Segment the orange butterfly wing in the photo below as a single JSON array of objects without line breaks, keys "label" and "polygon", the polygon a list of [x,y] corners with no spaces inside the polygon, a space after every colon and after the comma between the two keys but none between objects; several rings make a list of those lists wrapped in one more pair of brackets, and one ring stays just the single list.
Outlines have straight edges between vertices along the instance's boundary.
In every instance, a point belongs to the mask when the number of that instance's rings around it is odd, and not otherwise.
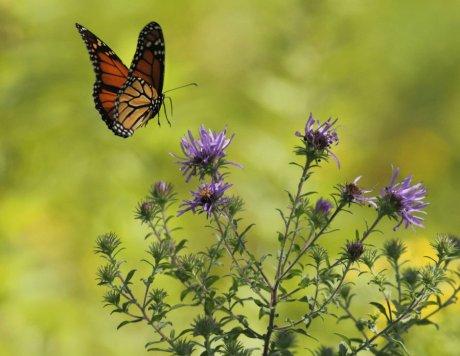
[{"label": "orange butterfly wing", "polygon": [[151,22],[144,27],[140,33],[135,54],[128,74],[129,78],[120,91],[115,101],[116,108],[114,116],[115,122],[112,129],[116,135],[127,137],[133,134],[134,130],[147,124],[149,120],[158,114],[164,99],[162,92],[164,78],[165,48],[163,34],[160,26],[155,22]]},{"label": "orange butterfly wing", "polygon": [[130,77],[120,91],[115,104],[115,121],[112,129],[118,136],[127,137],[131,136],[136,129],[146,124],[159,110],[162,104],[163,98],[158,96],[155,89],[148,83],[144,79],[136,77]]},{"label": "orange butterfly wing", "polygon": [[162,93],[165,68],[165,43],[162,30],[159,24],[155,22],[151,22],[145,26],[140,33],[135,54],[129,71],[129,76],[138,77],[143,79],[154,88],[159,95]]},{"label": "orange butterfly wing", "polygon": [[90,31],[77,23],[76,26],[86,45],[96,76],[96,80],[93,89],[93,96],[96,108],[99,112],[102,118],[107,125],[111,130],[114,123],[115,105],[115,101],[118,94],[128,77],[128,69],[114,52],[106,44]]}]

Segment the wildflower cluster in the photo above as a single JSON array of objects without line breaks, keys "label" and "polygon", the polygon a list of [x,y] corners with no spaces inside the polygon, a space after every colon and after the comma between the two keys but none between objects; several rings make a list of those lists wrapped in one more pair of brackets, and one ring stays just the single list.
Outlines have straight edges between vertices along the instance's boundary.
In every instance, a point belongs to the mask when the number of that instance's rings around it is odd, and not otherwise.
[{"label": "wildflower cluster", "polygon": [[229,203],[229,198],[224,195],[225,191],[233,185],[224,182],[224,176],[221,172],[228,164],[242,168],[241,165],[225,160],[226,154],[225,150],[230,144],[234,135],[229,138],[226,137],[226,129],[219,133],[207,129],[202,125],[199,131],[199,138],[195,139],[191,131],[188,131],[188,136],[182,138],[180,144],[184,157],[171,153],[172,156],[178,159],[177,163],[180,165],[180,170],[186,177],[187,184],[193,176],[197,176],[201,182],[207,178],[211,179],[209,183],[202,183],[198,186],[196,191],[191,191],[192,199],[183,201],[182,205],[183,209],[179,211],[179,216],[188,211],[202,213],[204,211],[209,219],[214,213],[219,211]]},{"label": "wildflower cluster", "polygon": [[[399,168],[394,169],[389,185],[376,194],[360,185],[361,175],[352,181],[338,184],[330,197],[317,196],[306,188],[322,164],[331,156],[339,167],[339,161],[331,150],[339,141],[334,126],[337,120],[321,123],[310,114],[303,133],[295,132],[302,142],[295,152],[302,157],[302,163],[295,163],[301,170],[296,190],[288,193],[288,207],[279,211],[282,223],[272,241],[278,244],[276,252],[257,241],[252,224],[245,225],[241,216],[243,201],[241,197],[227,195],[232,185],[227,181],[229,165],[242,167],[227,160],[227,150],[235,135],[228,137],[226,131],[214,132],[202,126],[196,139],[190,131],[180,142],[183,157],[173,153],[187,184],[194,178],[199,182],[190,197],[177,206],[175,190],[171,184],[161,181],[154,184],[146,198],[139,203],[135,216],[150,230],[145,239],[151,240],[145,260],[150,272],[140,278],[143,289],[137,296],[134,289],[136,269],[124,271],[125,261],[119,258],[122,242],[113,232],[98,237],[95,251],[106,260],[97,272],[99,284],[109,288],[104,297],[104,303],[127,318],[118,327],[131,323],[144,322],[154,330],[155,338],[145,346],[150,351],[186,355],[293,355],[296,350],[303,355],[305,348],[300,337],[312,337],[312,325],[322,323],[325,318],[336,318],[339,323],[331,334],[338,339],[327,338],[322,346],[321,341],[310,351],[315,355],[355,355],[363,351],[381,355],[402,355],[405,351],[404,338],[413,326],[433,324],[432,316],[454,303],[460,290],[460,273],[453,268],[460,257],[459,239],[452,235],[441,235],[432,243],[434,255],[424,267],[408,266],[405,255],[408,249],[402,239],[390,239],[382,235],[371,241],[377,231],[384,231],[384,217],[397,221],[392,230],[423,227],[421,214],[426,214],[426,188],[409,177],[398,180]],[[207,226],[215,240],[205,239],[206,233],[187,233],[192,237],[199,236],[205,247],[197,253],[187,251],[187,240],[177,240],[178,228],[172,226],[174,220],[186,213],[205,214]],[[337,216],[350,212],[358,214],[364,212],[373,219],[355,228],[354,236],[342,236],[337,233]],[[343,251],[337,255],[331,254],[322,244],[326,238],[340,242]],[[379,298],[355,308],[352,298],[358,293],[364,298],[378,294]],[[161,276],[179,281],[180,293],[157,280]],[[183,319],[180,313],[185,308],[196,315],[189,321]],[[288,305],[295,305],[300,315],[284,314]],[[266,324],[262,327],[252,316],[254,312]],[[365,277],[367,284],[363,286],[356,285]],[[249,246],[258,246],[259,255]],[[350,271],[358,271],[359,280]]]}]

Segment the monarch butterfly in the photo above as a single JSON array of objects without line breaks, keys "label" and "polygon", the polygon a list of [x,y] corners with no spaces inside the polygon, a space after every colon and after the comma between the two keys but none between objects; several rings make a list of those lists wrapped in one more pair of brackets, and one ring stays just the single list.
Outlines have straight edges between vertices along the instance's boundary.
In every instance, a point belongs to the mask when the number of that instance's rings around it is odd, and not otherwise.
[{"label": "monarch butterfly", "polygon": [[96,108],[107,125],[116,135],[125,138],[131,136],[136,129],[147,124],[147,122],[158,114],[165,97],[162,91],[163,87],[165,64],[165,45],[162,30],[159,24],[155,22],[150,22],[140,31],[136,52],[129,70],[112,50],[106,44],[90,31],[77,23],[76,26],[86,45],[96,75],[96,79],[93,88],[93,96]]}]

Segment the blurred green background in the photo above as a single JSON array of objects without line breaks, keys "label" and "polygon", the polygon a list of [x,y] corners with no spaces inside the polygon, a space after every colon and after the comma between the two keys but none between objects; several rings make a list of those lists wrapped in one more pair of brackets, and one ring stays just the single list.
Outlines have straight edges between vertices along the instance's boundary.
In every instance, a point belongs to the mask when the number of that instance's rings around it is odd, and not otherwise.
[{"label": "blurred green background", "polygon": [[[387,224],[389,235],[404,238],[411,250],[410,259],[419,264],[429,252],[429,241],[439,232],[460,232],[458,181],[460,177],[460,4],[457,0],[431,1],[296,0],[256,1],[176,1],[0,0],[0,87],[1,91],[0,172],[0,355],[139,355],[145,353],[143,345],[151,339],[151,329],[138,325],[114,329],[120,319],[101,307],[103,289],[96,286],[95,271],[100,261],[93,253],[95,236],[110,231],[117,232],[127,246],[124,256],[137,266],[146,247],[143,237],[146,231],[133,217],[135,206],[158,179],[173,181],[182,199],[193,186],[185,184],[168,152],[179,152],[178,139],[189,129],[196,131],[201,123],[219,131],[226,126],[237,135],[228,152],[231,160],[242,164],[246,169],[232,172],[233,191],[246,199],[245,221],[257,223],[250,245],[261,255],[276,246],[276,230],[280,225],[274,208],[287,205],[284,190],[294,188],[298,171],[287,163],[293,159],[292,148],[296,143],[295,130],[302,130],[310,110],[321,120],[338,116],[341,144],[334,149],[343,166],[338,170],[332,160],[312,182],[311,188],[327,195],[335,184],[363,174],[362,184],[379,189],[388,182],[392,164],[401,167],[403,176],[411,174],[429,188],[426,229],[391,232],[392,223]],[[127,141],[112,135],[95,111],[91,94],[94,76],[86,49],[73,23],[79,22],[101,37],[129,65],[141,28],[151,20],[161,23],[167,40],[165,90],[197,81],[200,86],[173,92],[174,108],[171,128],[164,122],[160,129],[153,121]],[[415,355],[455,355],[458,349],[458,306],[437,317],[442,326],[440,333],[424,326],[409,335],[408,348]],[[193,250],[212,242],[210,231],[186,232],[201,226],[205,218],[186,215],[179,224],[185,227],[180,236],[189,239]],[[329,245],[336,252],[351,230],[346,230]],[[299,350],[319,346],[312,340],[299,339]],[[334,347],[341,340],[330,336],[323,342]],[[322,337],[324,328],[318,325],[316,336]],[[352,220],[362,225],[362,217]],[[334,330],[334,320],[326,324]]]}]

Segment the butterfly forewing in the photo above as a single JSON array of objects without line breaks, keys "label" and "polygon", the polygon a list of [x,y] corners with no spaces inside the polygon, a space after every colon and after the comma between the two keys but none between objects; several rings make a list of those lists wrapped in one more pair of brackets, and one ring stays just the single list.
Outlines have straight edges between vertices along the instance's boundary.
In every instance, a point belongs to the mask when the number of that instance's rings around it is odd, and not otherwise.
[{"label": "butterfly forewing", "polygon": [[137,48],[134,58],[129,71],[129,76],[133,76],[142,78],[154,88],[158,93],[162,93],[164,77],[165,63],[165,44],[162,30],[159,24],[155,22],[151,22],[146,25],[140,33],[138,41]]},{"label": "butterfly forewing", "polygon": [[128,78],[128,69],[114,52],[100,39],[94,34],[83,26],[75,24],[85,43],[91,59],[96,76],[96,80],[94,84],[93,92],[93,96],[96,108],[100,113],[103,119],[110,128],[112,126],[114,118],[115,100],[119,91]]}]

